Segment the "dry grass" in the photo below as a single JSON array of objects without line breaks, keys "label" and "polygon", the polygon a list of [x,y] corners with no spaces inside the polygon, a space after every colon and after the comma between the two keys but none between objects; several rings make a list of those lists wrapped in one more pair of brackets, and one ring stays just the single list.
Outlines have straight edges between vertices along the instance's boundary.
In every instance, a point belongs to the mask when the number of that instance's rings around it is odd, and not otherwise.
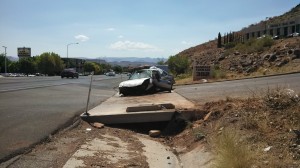
[{"label": "dry grass", "polygon": [[217,154],[214,166],[216,168],[249,168],[253,166],[254,162],[253,155],[249,148],[247,144],[242,142],[241,141],[238,137],[238,136],[235,132],[235,130],[224,130],[217,138],[215,141],[216,149]]},{"label": "dry grass", "polygon": [[[300,139],[297,140],[296,135],[291,130],[300,130],[300,100],[292,90],[285,87],[278,86],[273,88],[269,88],[265,90],[256,90],[251,92],[250,98],[246,99],[236,99],[228,97],[222,101],[207,103],[203,106],[206,111],[212,113],[208,120],[203,122],[201,129],[206,136],[205,138],[216,151],[216,156],[214,168],[264,167],[294,167],[300,163],[300,150],[290,146],[300,145]],[[266,147],[271,147],[270,151],[264,151]]]}]

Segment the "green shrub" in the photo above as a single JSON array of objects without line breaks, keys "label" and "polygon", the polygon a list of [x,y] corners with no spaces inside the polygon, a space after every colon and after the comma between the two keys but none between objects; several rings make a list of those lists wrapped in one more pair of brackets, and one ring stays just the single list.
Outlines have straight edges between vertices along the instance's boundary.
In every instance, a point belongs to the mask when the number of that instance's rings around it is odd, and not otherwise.
[{"label": "green shrub", "polygon": [[233,48],[237,45],[236,44],[235,42],[231,42],[229,43],[228,43],[224,45],[225,49],[228,49]]},{"label": "green shrub", "polygon": [[221,79],[226,78],[226,74],[223,70],[222,71],[218,65],[215,65],[212,71],[212,78],[219,79]]},{"label": "green shrub", "polygon": [[256,39],[254,38],[250,39],[244,43],[240,43],[236,44],[230,43],[226,44],[229,46],[225,46],[225,49],[228,49],[224,52],[228,55],[231,54],[235,51],[239,51],[241,53],[245,53],[262,52],[266,50],[266,49],[270,47],[274,44],[274,40],[272,39],[268,36],[258,39]]}]

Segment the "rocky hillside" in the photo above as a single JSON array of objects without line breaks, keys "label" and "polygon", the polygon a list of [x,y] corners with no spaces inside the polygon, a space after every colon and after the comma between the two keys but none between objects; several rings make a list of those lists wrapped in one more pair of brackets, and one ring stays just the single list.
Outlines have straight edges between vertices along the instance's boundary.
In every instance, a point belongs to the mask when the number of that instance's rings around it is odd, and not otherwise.
[{"label": "rocky hillside", "polygon": [[[244,44],[237,44],[232,47],[227,47],[217,48],[217,40],[213,40],[203,44],[201,44],[183,51],[178,54],[189,58],[193,64],[195,61],[197,64],[208,65],[213,65],[223,73],[223,77],[229,78],[233,78],[241,76],[252,76],[273,74],[291,72],[300,72],[300,36],[296,37],[274,40],[269,37],[250,40]],[[273,23],[284,18],[289,18],[295,16],[299,16],[300,10],[300,4],[288,12],[280,16],[270,18],[269,21]]]},{"label": "rocky hillside", "polygon": [[189,49],[182,52],[179,54],[189,57],[193,62],[194,60],[197,64],[208,65],[214,65],[222,70],[226,75],[226,77],[232,77],[248,75],[263,75],[279,73],[300,71],[300,37],[294,37],[294,38],[275,40],[274,41],[272,46],[266,48],[262,51],[253,52],[234,48],[232,49],[216,48],[216,41],[212,41]]}]

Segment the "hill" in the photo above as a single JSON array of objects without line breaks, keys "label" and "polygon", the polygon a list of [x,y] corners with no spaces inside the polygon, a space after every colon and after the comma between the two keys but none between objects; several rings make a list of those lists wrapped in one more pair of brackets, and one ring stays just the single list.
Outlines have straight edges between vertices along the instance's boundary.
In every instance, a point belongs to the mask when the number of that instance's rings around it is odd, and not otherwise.
[{"label": "hill", "polygon": [[[300,31],[300,4],[299,4],[288,12],[280,16],[269,18],[265,21],[261,21],[255,25],[253,24],[246,28],[235,33],[235,40],[228,43],[224,43],[226,37],[222,37],[222,47],[217,49],[217,39],[189,48],[177,54],[189,58],[192,64],[211,65],[215,68],[224,75],[216,75],[225,78],[235,78],[245,76],[252,76],[273,74],[280,73],[300,71],[300,36],[287,38],[287,35],[296,31]],[[271,38],[280,33],[280,39]],[[263,28],[259,31],[249,32],[253,29],[258,30],[256,29]],[[265,24],[269,29],[264,30]],[[244,32],[249,34],[241,34]]]}]

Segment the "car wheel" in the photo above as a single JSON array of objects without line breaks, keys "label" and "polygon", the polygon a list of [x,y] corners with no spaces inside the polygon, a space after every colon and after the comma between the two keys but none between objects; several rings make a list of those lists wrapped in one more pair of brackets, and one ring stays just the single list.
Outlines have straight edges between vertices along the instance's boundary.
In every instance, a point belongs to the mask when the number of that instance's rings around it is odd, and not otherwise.
[{"label": "car wheel", "polygon": [[173,85],[171,85],[171,87],[169,91],[169,93],[171,93],[173,88],[172,89]]},{"label": "car wheel", "polygon": [[63,76],[60,77],[63,78]]}]

